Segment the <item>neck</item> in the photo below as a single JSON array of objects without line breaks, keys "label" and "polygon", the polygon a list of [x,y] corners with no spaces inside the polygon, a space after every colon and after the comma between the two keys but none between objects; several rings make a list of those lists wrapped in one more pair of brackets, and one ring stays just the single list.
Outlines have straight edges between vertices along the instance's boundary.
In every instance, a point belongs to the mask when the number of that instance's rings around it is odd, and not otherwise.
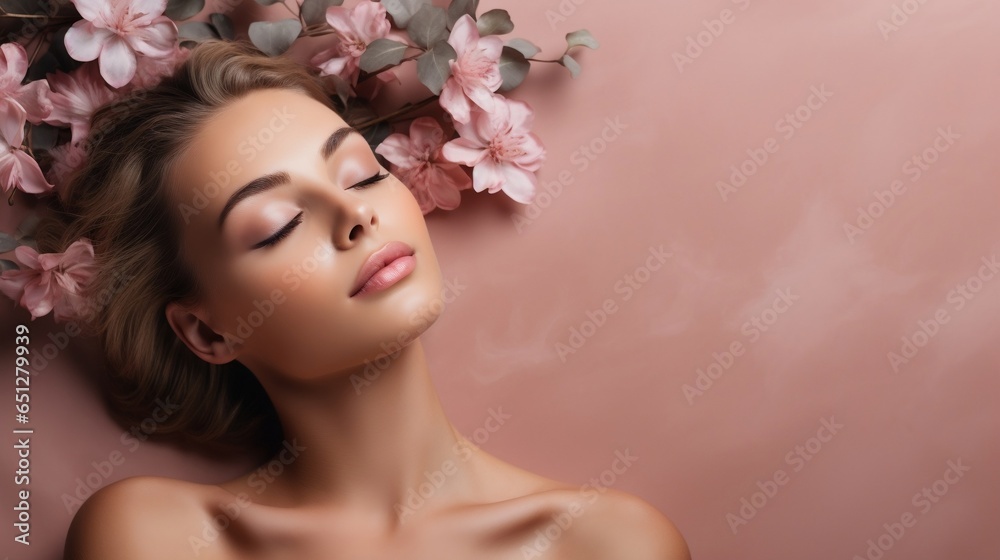
[{"label": "neck", "polygon": [[[447,419],[430,378],[421,342],[417,339],[392,356],[314,382],[293,384],[275,381],[276,377],[262,376],[262,381],[280,417],[289,451],[283,454],[287,464],[269,486],[282,489],[269,495],[267,500],[278,499],[288,505],[331,505],[365,515],[373,515],[389,527],[449,502],[449,498],[467,493],[476,484],[469,469],[459,468],[470,452],[470,444]],[[435,488],[428,498],[428,488]]]}]

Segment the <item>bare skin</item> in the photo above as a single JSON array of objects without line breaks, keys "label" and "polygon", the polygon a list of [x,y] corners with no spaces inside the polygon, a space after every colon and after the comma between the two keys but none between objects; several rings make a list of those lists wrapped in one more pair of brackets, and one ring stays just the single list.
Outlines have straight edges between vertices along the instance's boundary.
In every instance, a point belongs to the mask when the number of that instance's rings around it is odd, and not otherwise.
[{"label": "bare skin", "polygon": [[[257,90],[219,110],[201,129],[169,180],[184,256],[206,293],[198,302],[173,302],[165,312],[175,332],[195,354],[214,364],[238,360],[258,376],[280,416],[287,446],[260,469],[214,486],[155,477],[135,477],[107,486],[89,499],[75,517],[66,543],[66,559],[257,558],[412,560],[449,558],[685,560],[691,558],[683,538],[668,518],[640,498],[614,489],[573,486],[517,468],[479,449],[460,434],[447,418],[435,392],[419,336],[436,321],[445,284],[419,206],[407,187],[383,169],[360,134],[344,134],[328,160],[320,150],[332,132],[348,127],[336,113],[300,92]],[[352,296],[360,268],[368,256],[393,240],[413,247],[413,270],[386,289]],[[231,195],[249,181],[275,171],[287,171],[291,182],[248,197],[232,207],[220,230],[218,220]],[[238,329],[264,301],[274,302],[272,312],[245,337]],[[218,188],[196,212],[187,211],[208,182],[214,180]],[[291,232],[272,246],[255,246],[293,222]]]}]

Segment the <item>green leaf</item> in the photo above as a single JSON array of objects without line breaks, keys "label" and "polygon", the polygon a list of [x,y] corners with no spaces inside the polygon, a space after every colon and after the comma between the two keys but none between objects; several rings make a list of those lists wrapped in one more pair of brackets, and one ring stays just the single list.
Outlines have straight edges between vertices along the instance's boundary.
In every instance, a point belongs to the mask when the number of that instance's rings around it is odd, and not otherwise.
[{"label": "green leaf", "polygon": [[14,250],[19,244],[13,237],[6,233],[0,232],[0,253],[5,253]]},{"label": "green leaf", "polygon": [[234,28],[231,20],[227,15],[220,13],[210,13],[209,18],[218,35],[223,39],[232,40],[234,39]]},{"label": "green leaf", "polygon": [[8,270],[19,270],[18,266],[15,262],[8,260],[0,259],[0,272]]},{"label": "green leaf", "polygon": [[581,29],[576,31],[566,34],[567,47],[567,51],[576,46],[584,46],[593,49],[597,49],[599,46],[599,42],[591,34],[587,29]]},{"label": "green leaf", "polygon": [[408,46],[405,44],[390,39],[380,38],[367,45],[366,49],[359,60],[359,67],[366,72],[375,72],[387,67],[397,65],[401,61]]},{"label": "green leaf", "polygon": [[162,14],[175,21],[188,19],[196,15],[201,12],[205,5],[205,0],[168,0],[166,8]]},{"label": "green leaf", "polygon": [[430,5],[425,5],[410,19],[407,29],[408,35],[419,47],[429,48],[448,37],[447,22],[447,14],[444,9]]},{"label": "green leaf", "polygon": [[284,53],[296,39],[301,31],[301,25],[298,19],[291,18],[274,21],[256,21],[249,24],[248,34],[251,41],[256,47],[269,56],[275,56]]},{"label": "green leaf", "polygon": [[189,39],[198,42],[208,39],[220,38],[214,28],[206,22],[187,22],[177,25],[178,31],[178,37],[181,39]]},{"label": "green leaf", "polygon": [[326,12],[329,7],[335,6],[339,6],[343,4],[343,0],[304,0],[301,5],[300,12],[307,26],[326,22]]},{"label": "green leaf", "polygon": [[454,25],[456,21],[464,15],[469,15],[476,21],[476,12],[478,8],[478,0],[453,0],[450,4],[447,10],[448,20],[448,28],[451,29]]},{"label": "green leaf", "polygon": [[518,51],[526,58],[532,57],[540,52],[540,48],[531,42],[524,39],[516,38],[507,42],[506,46],[507,46]]},{"label": "green leaf", "polygon": [[568,54],[561,58],[559,63],[566,67],[570,72],[572,77],[575,78],[580,74],[581,68],[578,62]]},{"label": "green leaf", "polygon": [[265,6],[269,6],[275,4],[279,2],[283,2],[283,0],[256,0],[258,4]]},{"label": "green leaf", "polygon": [[419,80],[435,95],[440,95],[443,86],[451,74],[449,61],[457,58],[457,52],[445,41],[440,41],[432,48],[417,58],[417,72]]},{"label": "green leaf", "polygon": [[420,9],[424,5],[430,3],[430,0],[381,0],[381,2],[390,16],[391,16],[397,27],[405,30],[410,20]]},{"label": "green leaf", "polygon": [[477,27],[481,36],[494,35],[500,35],[509,33],[514,29],[514,25],[511,20],[508,11],[501,9],[493,9],[482,14],[477,21]]},{"label": "green leaf", "polygon": [[523,53],[509,46],[504,46],[501,55],[499,62],[499,68],[502,79],[502,83],[500,87],[500,91],[508,91],[518,86],[525,78],[530,68],[530,64],[526,59]]}]

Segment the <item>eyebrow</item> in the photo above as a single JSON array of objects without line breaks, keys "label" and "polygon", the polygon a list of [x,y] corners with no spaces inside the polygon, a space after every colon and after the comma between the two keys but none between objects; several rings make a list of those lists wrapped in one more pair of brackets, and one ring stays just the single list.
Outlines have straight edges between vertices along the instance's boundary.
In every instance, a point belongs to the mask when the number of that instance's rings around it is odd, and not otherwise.
[{"label": "eyebrow", "polygon": [[[221,231],[225,219],[237,203],[251,196],[268,191],[273,188],[290,182],[290,177],[287,171],[277,171],[252,180],[235,191],[230,197],[221,211],[218,221],[218,227]],[[337,129],[328,137],[321,147],[320,154],[324,160],[328,159],[340,146],[345,138],[352,134],[362,135],[357,129],[348,126]]]}]

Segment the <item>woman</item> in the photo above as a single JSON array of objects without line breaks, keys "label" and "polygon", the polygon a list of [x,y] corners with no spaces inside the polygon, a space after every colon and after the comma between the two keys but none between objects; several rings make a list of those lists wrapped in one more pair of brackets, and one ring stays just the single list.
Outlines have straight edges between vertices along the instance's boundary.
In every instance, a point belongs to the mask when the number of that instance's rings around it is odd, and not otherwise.
[{"label": "woman", "polygon": [[690,558],[684,540],[668,519],[640,498],[615,490],[576,487],[527,472],[477,449],[450,424],[434,391],[419,336],[436,320],[443,280],[421,210],[408,188],[382,167],[363,137],[338,115],[316,77],[289,59],[265,56],[246,42],[207,41],[197,46],[177,73],[157,86],[104,107],[94,116],[88,159],[62,192],[61,208],[39,236],[40,251],[58,251],[79,237],[91,238],[101,269],[89,289],[106,291],[124,270],[130,275],[94,322],[115,375],[114,398],[122,418],[143,418],[160,401],[175,407],[156,429],[197,441],[261,446],[262,468],[215,486],[150,476],[128,478],[103,488],[85,502],[70,525],[65,559],[296,558],[472,559],[535,558],[666,560]]}]

